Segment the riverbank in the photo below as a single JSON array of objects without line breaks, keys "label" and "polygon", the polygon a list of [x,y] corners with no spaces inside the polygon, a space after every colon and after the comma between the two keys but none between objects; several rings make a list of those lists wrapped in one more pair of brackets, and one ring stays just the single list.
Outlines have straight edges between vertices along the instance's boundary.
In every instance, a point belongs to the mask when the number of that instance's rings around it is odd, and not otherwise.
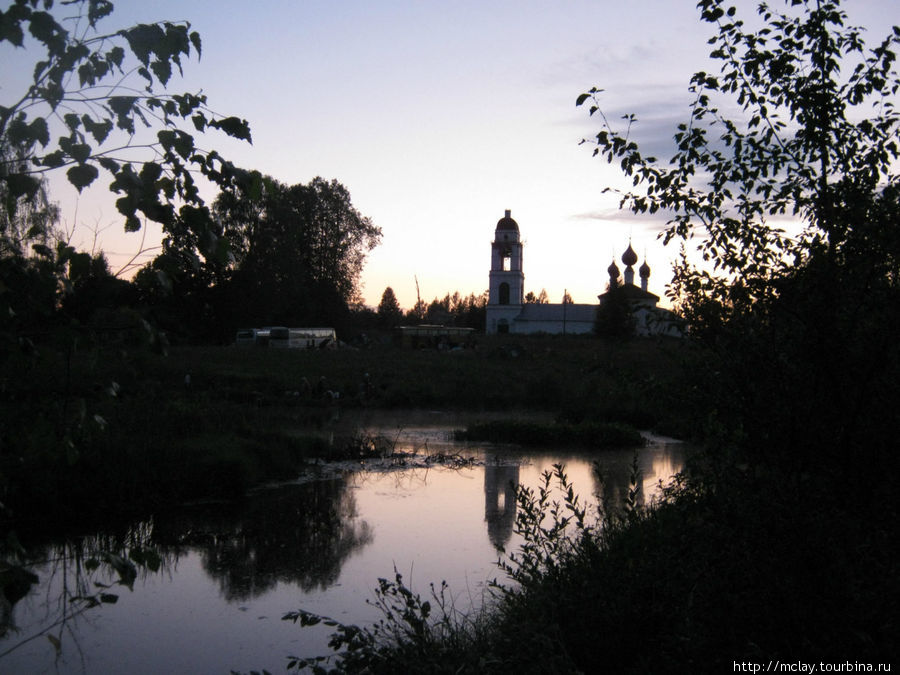
[{"label": "riverbank", "polygon": [[482,338],[475,349],[455,351],[412,350],[376,343],[365,349],[283,350],[228,347],[178,347],[164,356],[147,350],[95,349],[63,354],[47,349],[6,380],[7,403],[17,424],[4,432],[2,484],[5,522],[39,528],[116,513],[128,518],[189,499],[237,497],[254,484],[293,475],[301,465],[316,458],[335,459],[373,451],[367,438],[358,434],[334,432],[342,414],[353,410],[435,409],[504,414],[514,419],[548,411],[568,424],[621,423],[673,433],[681,424],[678,387],[686,353],[681,341],[640,341],[618,344],[585,338]]}]

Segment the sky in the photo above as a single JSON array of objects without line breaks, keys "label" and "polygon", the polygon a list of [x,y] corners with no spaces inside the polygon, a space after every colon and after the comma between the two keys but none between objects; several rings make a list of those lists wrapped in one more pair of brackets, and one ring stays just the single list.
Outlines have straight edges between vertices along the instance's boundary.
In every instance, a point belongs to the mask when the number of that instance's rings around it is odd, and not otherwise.
[{"label": "sky", "polygon": [[[170,92],[203,90],[215,112],[247,118],[253,134],[252,146],[212,133],[199,138],[200,146],[215,149],[239,166],[262,171],[287,184],[306,183],[316,176],[337,180],[348,188],[355,208],[383,230],[382,242],[368,257],[360,289],[367,304],[376,307],[386,286],[392,287],[402,307],[412,307],[419,293],[425,302],[455,291],[479,294],[487,289],[491,243],[497,221],[510,209],[524,240],[525,288],[559,302],[567,289],[575,302],[593,303],[606,286],[608,264],[630,244],[653,270],[648,289],[663,297],[678,247],[656,240],[666,217],[640,218],[618,211],[618,199],[603,188],[627,186],[619,172],[579,142],[596,134],[600,125],[574,100],[593,86],[604,89],[600,102],[611,121],[628,112],[637,114],[636,139],[663,159],[674,153],[670,141],[678,122],[688,118],[690,75],[713,68],[708,56],[711,27],[700,22],[694,0],[559,0],[463,0],[452,2],[401,0],[261,0],[257,2],[178,0],[120,0],[103,30],[159,20],[187,20],[203,39],[202,58],[184,63],[184,78],[172,78]],[[158,225],[127,236],[103,180],[80,196],[59,177],[51,183],[51,196],[62,205],[64,223],[80,247],[105,250],[114,271],[142,247],[159,244]],[[844,4],[853,24],[868,26],[872,43],[900,21],[900,0],[850,0]],[[0,99],[7,100],[18,82],[6,76],[35,59],[23,49],[5,62]],[[739,11],[752,21],[756,0],[736,0]]]}]

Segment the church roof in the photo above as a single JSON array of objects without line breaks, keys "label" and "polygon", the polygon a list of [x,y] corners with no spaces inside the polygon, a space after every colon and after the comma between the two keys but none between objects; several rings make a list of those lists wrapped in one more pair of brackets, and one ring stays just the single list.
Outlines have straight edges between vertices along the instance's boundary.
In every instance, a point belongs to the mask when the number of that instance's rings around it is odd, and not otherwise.
[{"label": "church roof", "polygon": [[511,230],[517,233],[519,232],[519,228],[517,222],[511,218],[511,210],[505,210],[505,216],[497,222],[496,230]]},{"label": "church roof", "polygon": [[660,298],[654,294],[643,290],[633,284],[626,283],[598,296],[601,300],[614,293],[620,295],[630,301],[649,301],[655,304],[659,302]]},{"label": "church roof", "polygon": [[597,306],[593,305],[569,303],[565,305],[559,304],[526,303],[522,307],[522,311],[516,319],[517,321],[554,322],[568,321],[573,322],[592,322],[596,315]]}]

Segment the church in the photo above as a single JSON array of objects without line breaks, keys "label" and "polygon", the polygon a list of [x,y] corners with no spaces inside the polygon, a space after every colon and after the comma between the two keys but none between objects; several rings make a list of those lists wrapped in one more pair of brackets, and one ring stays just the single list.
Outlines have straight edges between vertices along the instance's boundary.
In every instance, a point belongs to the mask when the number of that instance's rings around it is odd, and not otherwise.
[{"label": "church", "polygon": [[511,211],[506,209],[504,217],[497,222],[492,247],[488,302],[486,310],[486,334],[512,334],[585,334],[594,332],[598,308],[615,296],[626,300],[635,323],[635,334],[640,335],[682,335],[676,317],[671,311],[658,307],[659,297],[647,290],[651,270],[645,261],[639,269],[640,288],[634,284],[634,266],[639,259],[630,244],[621,259],[625,265],[624,284],[618,285],[619,270],[614,261],[607,270],[610,277],[610,290],[598,296],[599,304],[577,304],[573,303],[551,304],[526,303],[524,299],[523,247],[518,224],[511,216]]}]

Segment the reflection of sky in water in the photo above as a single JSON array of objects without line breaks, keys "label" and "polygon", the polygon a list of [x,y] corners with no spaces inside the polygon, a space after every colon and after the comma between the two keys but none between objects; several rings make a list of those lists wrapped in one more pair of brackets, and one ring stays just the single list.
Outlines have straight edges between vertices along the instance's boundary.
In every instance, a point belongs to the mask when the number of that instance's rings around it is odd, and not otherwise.
[{"label": "reflection of sky in water", "polygon": [[[0,672],[120,672],[139,673],[178,672],[203,673],[258,670],[283,671],[286,656],[326,654],[329,627],[301,628],[280,619],[285,612],[300,608],[354,624],[381,618],[367,603],[379,577],[393,578],[394,567],[419,594],[427,595],[429,583],[447,582],[456,608],[463,611],[482,602],[488,581],[499,576],[497,543],[514,549],[518,543],[512,534],[514,494],[507,486],[509,479],[534,488],[540,483],[541,473],[561,461],[581,498],[592,503],[599,488],[591,464],[596,458],[605,477],[606,495],[619,500],[628,491],[633,450],[608,452],[599,455],[526,453],[499,450],[482,456],[486,464],[459,469],[420,467],[402,471],[357,473],[311,491],[308,484],[295,486],[303,494],[280,488],[239,510],[219,505],[205,512],[156,523],[155,542],[166,558],[163,573],[139,577],[133,592],[121,588],[118,603],[93,609],[68,624],[60,635],[64,652],[54,666],[54,648],[43,636],[0,660]],[[54,576],[55,588],[37,587],[13,609],[20,633],[0,639],[0,652],[51,623],[61,578]],[[658,483],[682,465],[679,446],[652,446],[640,452],[643,500],[654,494]],[[471,455],[477,450],[447,443],[445,436],[413,440],[419,447]],[[43,581],[51,577],[47,569],[37,569]]]}]

